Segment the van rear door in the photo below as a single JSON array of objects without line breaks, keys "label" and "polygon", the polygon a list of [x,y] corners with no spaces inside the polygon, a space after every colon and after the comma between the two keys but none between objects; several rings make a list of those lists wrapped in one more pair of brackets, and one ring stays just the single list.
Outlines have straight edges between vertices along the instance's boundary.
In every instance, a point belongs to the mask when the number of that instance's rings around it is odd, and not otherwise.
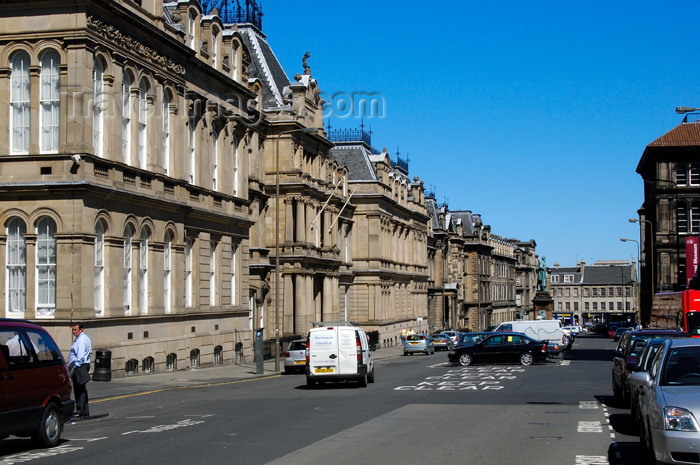
[{"label": "van rear door", "polygon": [[357,373],[357,352],[358,354],[356,331],[354,327],[338,327],[339,350],[338,365],[339,373],[346,374],[353,374]]},{"label": "van rear door", "polygon": [[328,327],[324,328],[315,328],[310,331],[308,340],[309,348],[309,358],[308,363],[310,373],[314,375],[333,374],[338,374],[338,341],[337,334],[333,327]]}]

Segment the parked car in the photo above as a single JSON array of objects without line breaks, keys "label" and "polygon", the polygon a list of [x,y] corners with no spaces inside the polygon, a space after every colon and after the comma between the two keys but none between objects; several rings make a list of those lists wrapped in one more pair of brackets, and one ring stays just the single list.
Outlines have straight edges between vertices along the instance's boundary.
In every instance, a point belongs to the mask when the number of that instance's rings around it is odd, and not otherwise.
[{"label": "parked car", "polygon": [[413,335],[408,335],[404,344],[404,355],[412,355],[415,353],[423,353],[427,355],[433,354],[435,353],[435,349],[431,336],[424,334],[415,334]]},{"label": "parked car", "polygon": [[627,331],[629,331],[633,329],[634,328],[624,327],[617,327],[614,332],[612,337],[614,341],[619,341],[623,334]]},{"label": "parked car", "polygon": [[441,333],[432,335],[432,339],[435,350],[451,350],[454,346],[454,342],[448,335]]},{"label": "parked car", "polygon": [[630,383],[640,386],[639,400],[640,420],[640,444],[643,457],[651,463],[698,463],[698,445],[700,441],[700,426],[698,420],[700,413],[700,340],[692,338],[682,339],[667,339],[659,349],[651,363],[650,372],[637,372],[630,375]]},{"label": "parked car", "polygon": [[627,330],[623,334],[616,348],[613,356],[612,373],[612,387],[615,400],[623,405],[628,405],[630,398],[630,394],[629,375],[636,370],[639,356],[647,340],[655,338],[689,337],[687,333],[676,330],[645,330],[633,331]]},{"label": "parked car", "polygon": [[511,332],[496,332],[490,333],[480,341],[469,345],[461,345],[456,347],[448,353],[448,360],[452,363],[456,363],[463,366],[467,366],[477,363],[512,362],[519,362],[523,365],[530,365],[534,362],[546,360],[548,353],[548,341],[537,341],[521,333]]},{"label": "parked car", "polygon": [[284,367],[285,373],[290,373],[298,371],[304,372],[306,365],[306,339],[298,339],[290,341],[285,352]]},{"label": "parked car", "polygon": [[[651,366],[651,363],[658,350],[666,340],[668,338],[654,338],[646,341],[641,353],[638,358],[637,366],[634,372],[648,372]],[[638,428],[639,426],[639,398],[640,386],[630,383],[630,400],[631,414],[633,425]]]},{"label": "parked car", "polygon": [[493,332],[472,332],[468,333],[461,333],[455,347],[463,345],[469,345],[474,344],[482,340],[489,335],[493,334]]},{"label": "parked car", "polygon": [[24,320],[0,319],[0,440],[10,435],[21,437],[31,437],[39,444],[46,447],[56,446],[59,442],[64,423],[71,418],[75,403],[71,398],[72,387],[67,367],[60,351],[48,332],[38,325]]},{"label": "parked car", "polygon": [[441,333],[448,335],[455,345],[456,344],[457,344],[460,332],[453,330],[445,330]]}]

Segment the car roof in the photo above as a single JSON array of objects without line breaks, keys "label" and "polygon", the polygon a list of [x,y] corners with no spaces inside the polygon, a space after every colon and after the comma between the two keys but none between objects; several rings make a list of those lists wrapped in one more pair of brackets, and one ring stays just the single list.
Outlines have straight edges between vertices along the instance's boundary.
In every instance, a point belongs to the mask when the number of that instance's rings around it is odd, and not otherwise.
[{"label": "car roof", "polygon": [[669,339],[671,347],[700,347],[700,339],[696,338],[681,338],[679,339],[675,338],[673,339]]},{"label": "car roof", "polygon": [[4,326],[21,327],[37,329],[35,328],[41,328],[41,326],[37,323],[32,322],[27,320],[19,319],[0,318],[0,326]]},{"label": "car roof", "polygon": [[659,335],[657,336],[672,335],[686,335],[686,333],[677,329],[645,329],[643,330],[635,330],[631,332],[631,336],[654,336]]}]

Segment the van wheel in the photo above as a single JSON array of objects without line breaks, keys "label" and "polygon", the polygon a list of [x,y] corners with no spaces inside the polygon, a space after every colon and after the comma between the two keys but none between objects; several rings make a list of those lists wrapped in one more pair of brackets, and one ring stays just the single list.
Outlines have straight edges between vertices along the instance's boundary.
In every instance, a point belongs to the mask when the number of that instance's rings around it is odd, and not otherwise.
[{"label": "van wheel", "polygon": [[368,377],[368,382],[370,383],[374,383],[375,381],[375,373],[374,368],[373,368]]},{"label": "van wheel", "polygon": [[524,366],[528,366],[532,364],[534,360],[534,358],[532,354],[528,352],[521,354],[520,359],[520,364]]},{"label": "van wheel", "polygon": [[31,436],[35,441],[45,447],[55,447],[59,442],[61,433],[63,428],[62,419],[57,405],[53,403],[49,403],[45,409],[41,418],[40,424],[38,430]]},{"label": "van wheel", "polygon": [[306,380],[306,384],[307,388],[311,388],[310,389],[315,387],[315,381],[309,377],[307,375]]}]

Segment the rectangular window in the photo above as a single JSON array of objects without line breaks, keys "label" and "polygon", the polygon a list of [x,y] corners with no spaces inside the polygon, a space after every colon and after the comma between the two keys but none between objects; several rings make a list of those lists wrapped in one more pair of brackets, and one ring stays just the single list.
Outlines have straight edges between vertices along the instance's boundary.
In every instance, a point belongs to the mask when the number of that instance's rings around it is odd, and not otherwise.
[{"label": "rectangular window", "polygon": [[237,297],[237,292],[238,288],[237,281],[238,273],[237,275],[238,248],[236,245],[232,245],[231,271],[231,305],[233,306],[237,305],[238,300]]},{"label": "rectangular window", "polygon": [[122,84],[122,156],[125,164],[131,164],[131,113],[132,109],[131,102],[131,80],[128,73],[124,73]]},{"label": "rectangular window", "polygon": [[597,311],[598,309],[598,303],[593,301],[592,306],[593,311]]},{"label": "rectangular window", "polygon": [[186,307],[192,307],[193,303],[193,262],[192,264],[193,256],[193,244],[191,240],[187,238],[185,248],[185,283],[186,287],[185,291],[186,295]]},{"label": "rectangular window", "polygon": [[604,287],[601,287],[600,290],[600,295],[601,297],[605,297],[606,295],[606,291]]},{"label": "rectangular window", "polygon": [[139,90],[139,101],[138,124],[138,151],[139,167],[142,169],[147,169],[147,162],[148,164],[147,153],[148,136],[147,125],[148,110],[147,87],[146,82],[142,80]]},{"label": "rectangular window", "polygon": [[613,302],[609,302],[608,305],[608,310],[610,311],[614,311],[614,304]]},{"label": "rectangular window", "polygon": [[11,139],[10,146],[12,153],[27,153],[30,142],[30,95],[29,56],[23,52],[19,52],[14,55],[11,61],[10,88],[10,135]]},{"label": "rectangular window", "polygon": [[212,190],[218,190],[218,140],[219,134],[217,130],[213,128],[212,135]]},{"label": "rectangular window", "polygon": [[592,295],[593,297],[597,297],[598,295],[598,288],[592,288]]},{"label": "rectangular window", "polygon": [[574,276],[569,274],[565,274],[567,275],[564,275],[564,282],[567,283],[572,283],[574,279],[573,280]]},{"label": "rectangular window", "polygon": [[125,231],[124,244],[123,269],[123,300],[124,316],[131,316],[131,303],[132,281],[132,238],[131,240],[132,232],[128,227]]},{"label": "rectangular window", "polygon": [[189,120],[189,135],[188,139],[189,143],[189,183],[194,185],[195,179],[195,170],[196,166],[195,155],[195,126],[196,122],[194,117],[190,115]]},{"label": "rectangular window", "polygon": [[622,302],[617,302],[617,309],[618,311],[622,311]]},{"label": "rectangular window", "polygon": [[588,302],[584,302],[584,307],[585,311],[589,311],[590,307],[590,303]]},{"label": "rectangular window", "polygon": [[98,223],[95,229],[96,239],[95,239],[94,262],[94,304],[95,316],[100,317],[104,315],[104,233],[104,229],[101,223]]},{"label": "rectangular window", "polygon": [[37,279],[36,283],[37,287],[37,317],[47,317],[51,318],[55,315],[56,297],[56,244],[55,235],[56,227],[52,219],[44,218],[37,224],[36,267]]},{"label": "rectangular window", "polygon": [[172,298],[171,294],[172,282],[171,268],[172,264],[171,255],[171,247],[172,241],[170,235],[167,235],[164,250],[164,265],[163,263],[164,271],[164,307],[165,313],[171,313],[171,302]]},{"label": "rectangular window", "polygon": [[583,288],[583,297],[590,297],[590,289],[586,287],[587,288]]},{"label": "rectangular window", "polygon": [[143,229],[140,236],[139,257],[139,276],[140,274],[139,285],[140,300],[139,305],[141,314],[148,314],[148,303],[149,278],[148,271],[149,267],[148,256],[148,249],[149,247],[147,231]]},{"label": "rectangular window", "polygon": [[574,311],[578,311],[579,309],[579,302],[574,302]]},{"label": "rectangular window", "polygon": [[616,295],[617,297],[621,297],[622,295],[622,289],[621,287],[617,287],[616,290]]},{"label": "rectangular window", "polygon": [[170,105],[168,93],[165,91],[162,109],[162,158],[164,173],[165,175],[169,175],[170,144]]},{"label": "rectangular window", "polygon": [[209,305],[213,307],[216,305],[216,252],[217,244],[213,240],[210,244],[210,256],[209,279],[209,288],[210,294]]}]

